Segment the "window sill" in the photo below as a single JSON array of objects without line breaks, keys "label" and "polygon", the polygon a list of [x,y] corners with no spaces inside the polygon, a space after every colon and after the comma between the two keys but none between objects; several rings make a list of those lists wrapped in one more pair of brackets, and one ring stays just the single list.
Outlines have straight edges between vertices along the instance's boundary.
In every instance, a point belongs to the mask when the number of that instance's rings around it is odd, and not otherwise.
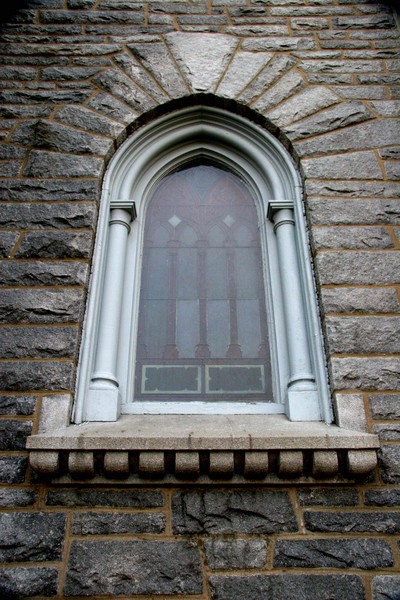
[{"label": "window sill", "polygon": [[379,445],[377,436],[318,422],[290,422],[282,415],[127,415],[112,423],[87,423],[65,427],[31,436],[27,443],[32,468],[39,474],[61,483],[87,481],[94,483],[109,483],[117,481],[124,484],[171,483],[183,482],[199,484],[226,483],[263,483],[284,484],[288,482],[310,483],[315,481],[342,482],[368,477],[377,465],[376,450]]}]

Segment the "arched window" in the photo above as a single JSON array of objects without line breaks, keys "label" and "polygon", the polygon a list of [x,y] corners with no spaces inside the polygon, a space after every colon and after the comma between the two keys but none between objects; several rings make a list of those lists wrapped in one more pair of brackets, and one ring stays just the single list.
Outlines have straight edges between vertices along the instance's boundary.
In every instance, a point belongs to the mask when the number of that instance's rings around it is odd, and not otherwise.
[{"label": "arched window", "polygon": [[223,110],[201,106],[174,112],[141,128],[122,145],[110,163],[105,180],[85,330],[83,337],[74,421],[115,421],[121,413],[286,413],[291,420],[332,420],[318,315],[302,207],[301,182],[293,162],[281,144],[265,130],[246,119]]}]

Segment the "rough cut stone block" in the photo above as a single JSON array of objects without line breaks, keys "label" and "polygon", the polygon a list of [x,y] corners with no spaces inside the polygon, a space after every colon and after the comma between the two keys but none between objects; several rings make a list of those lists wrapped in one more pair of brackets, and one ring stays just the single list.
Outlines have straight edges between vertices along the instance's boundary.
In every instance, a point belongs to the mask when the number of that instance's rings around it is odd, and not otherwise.
[{"label": "rough cut stone block", "polygon": [[390,545],[385,541],[371,538],[367,539],[336,539],[332,540],[324,539],[302,540],[278,540],[275,546],[274,567],[337,568],[357,568],[370,570],[372,569],[392,567],[394,563]]},{"label": "rough cut stone block", "polygon": [[316,44],[312,37],[298,37],[272,36],[268,37],[248,38],[243,41],[242,46],[242,50],[253,51],[284,51],[307,50],[312,50],[316,49]]},{"label": "rough cut stone block", "polygon": [[23,123],[14,131],[11,137],[11,141],[31,145],[36,148],[74,154],[93,154],[102,156],[107,154],[111,147],[111,140],[102,136],[87,133],[65,125],[51,122],[42,119],[37,121]]},{"label": "rough cut stone block", "polygon": [[369,399],[372,417],[375,419],[400,419],[400,395],[394,394],[389,394],[385,395],[370,395]]},{"label": "rough cut stone block", "polygon": [[232,540],[207,539],[204,541],[207,563],[211,569],[230,569],[261,568],[265,566],[266,562],[266,552],[267,546],[265,540],[259,539],[240,540],[242,539]]},{"label": "rough cut stone block", "polygon": [[304,159],[301,163],[302,168],[306,177],[312,178],[333,179],[383,179],[382,171],[374,152],[362,152],[350,153],[339,155]]},{"label": "rough cut stone block", "polygon": [[382,71],[383,67],[378,61],[362,60],[304,60],[299,63],[299,68],[306,72],[326,72],[330,73],[333,72],[358,73],[376,71]]},{"label": "rough cut stone block", "polygon": [[400,359],[387,357],[374,357],[370,358],[333,358],[331,362],[333,383],[336,389],[374,389],[378,390],[395,389],[399,386],[400,380]]},{"label": "rough cut stone block", "polygon": [[133,80],[129,78],[118,68],[111,68],[95,77],[92,81],[98,86],[134,108],[134,109],[140,113],[150,109],[155,105],[155,101],[136,85]]},{"label": "rough cut stone block", "polygon": [[397,100],[387,100],[383,101],[375,101],[371,102],[372,108],[379,114],[386,117],[393,116],[400,116],[400,102]]},{"label": "rough cut stone block", "polygon": [[83,290],[70,289],[57,290],[45,289],[39,289],[17,290],[19,289],[0,290],[0,322],[7,323],[21,323],[25,322],[36,323],[78,322],[81,318],[83,313],[84,299],[84,294]]},{"label": "rough cut stone block", "polygon": [[36,407],[36,396],[9,396],[0,396],[0,415],[8,415],[25,416],[34,414]]},{"label": "rough cut stone block", "polygon": [[0,569],[0,595],[5,599],[17,599],[35,596],[52,596],[57,594],[57,587],[59,571],[53,568],[37,567],[19,567],[17,568],[4,568]]},{"label": "rough cut stone block", "polygon": [[0,327],[0,358],[45,358],[68,357],[72,358],[76,357],[79,337],[79,332],[77,327],[45,327],[24,326],[20,327]]},{"label": "rough cut stone block", "polygon": [[349,353],[376,353],[380,354],[385,353],[395,353],[400,352],[400,317],[390,317],[386,316],[376,317],[364,317],[359,316],[355,317],[327,317],[326,322],[327,337],[330,351],[334,353],[344,354]]},{"label": "rough cut stone block", "polygon": [[268,117],[276,124],[281,127],[310,115],[339,101],[339,97],[327,88],[317,86],[313,86],[308,88],[291,98],[275,109],[269,112]]},{"label": "rough cut stone block", "polygon": [[341,488],[306,488],[298,491],[297,494],[298,499],[301,506],[353,506],[357,505],[359,500],[357,491],[355,489]]},{"label": "rough cut stone block", "polygon": [[295,144],[296,152],[301,156],[310,156],[314,154],[331,154],[350,151],[373,149],[382,145],[394,145],[398,144],[400,133],[400,119],[388,118],[386,119],[378,119],[354,125],[350,131],[344,130],[340,130],[326,134],[312,140],[301,141]]},{"label": "rough cut stone block", "polygon": [[49,491],[46,497],[46,505],[51,506],[57,506],[80,507],[84,506],[91,507],[99,506],[115,507],[148,508],[161,507],[164,503],[164,499],[162,493],[157,491],[145,491],[141,490],[131,491],[104,490],[98,489],[96,490],[69,490]]},{"label": "rough cut stone block", "polygon": [[309,531],[330,532],[362,532],[386,534],[397,534],[400,530],[400,514],[396,512],[373,511],[340,513],[341,512],[329,512],[305,511],[304,518],[306,527]]},{"label": "rough cut stone block", "polygon": [[27,561],[48,561],[61,560],[66,518],[62,513],[18,512],[14,513],[0,513],[0,529],[1,533],[0,550],[0,560],[4,562]]},{"label": "rough cut stone block", "polygon": [[[21,201],[55,201],[59,202],[83,200],[85,201],[96,200],[98,195],[98,181],[87,179],[71,180],[65,179],[52,180],[46,179],[25,179],[16,180],[8,179],[0,180],[0,200]],[[38,210],[36,206],[27,206],[34,219],[35,211]],[[59,210],[58,208],[47,206],[51,216],[55,210]],[[70,211],[81,212],[83,208],[71,208]],[[61,211],[59,218],[60,222],[64,219]],[[53,220],[58,221],[54,215]]]},{"label": "rough cut stone block", "polygon": [[[85,102],[91,94],[91,90],[85,90],[78,90],[74,91],[70,90],[56,90],[40,91],[32,90],[4,91],[0,92],[0,103],[4,104],[79,104]],[[15,44],[15,47],[19,53],[23,47],[25,52],[29,54],[28,44],[24,45],[20,44]],[[45,48],[45,46],[41,46],[41,50]],[[36,59],[34,62],[37,63]]]},{"label": "rough cut stone block", "polygon": [[26,468],[27,470],[28,461],[26,457],[16,456],[2,456],[0,459],[0,483],[9,484],[23,483],[25,478]]},{"label": "rough cut stone block", "polygon": [[4,508],[7,507],[24,507],[32,505],[36,502],[37,498],[37,493],[29,490],[7,489],[0,489],[0,507]]},{"label": "rough cut stone block", "polygon": [[381,470],[381,477],[385,483],[393,484],[400,483],[400,446],[390,446],[382,446],[378,454],[380,470]]},{"label": "rough cut stone block", "polygon": [[88,513],[79,513],[75,516],[73,524],[73,534],[78,535],[94,535],[92,534],[106,535],[115,534],[162,533],[165,528],[165,515],[157,513],[136,514],[124,513],[96,513],[90,512]]},{"label": "rough cut stone block", "polygon": [[376,248],[389,248],[393,246],[392,238],[385,227],[337,227],[317,227],[312,229],[312,237],[315,248],[338,249],[338,248],[351,249]]},{"label": "rough cut stone block", "polygon": [[31,434],[32,430],[32,421],[12,420],[0,420],[0,450],[21,450],[25,449],[26,441],[27,436]]},{"label": "rough cut stone block", "polygon": [[31,258],[89,258],[92,246],[93,236],[92,232],[83,232],[47,231],[45,232],[28,232],[24,237],[16,253],[16,257]]},{"label": "rough cut stone block", "polygon": [[0,275],[3,285],[83,285],[87,282],[88,272],[88,265],[82,262],[40,261],[35,262],[22,260],[5,262],[0,264]]},{"label": "rough cut stone block", "polygon": [[73,366],[70,362],[20,361],[17,363],[14,361],[4,361],[0,376],[0,384],[4,390],[13,390],[17,391],[32,390],[55,390],[59,389],[64,390],[71,390],[73,379]]},{"label": "rough cut stone block", "polygon": [[283,492],[257,491],[240,491],[224,492],[220,491],[192,492],[178,492],[173,497],[173,530],[175,534],[205,533],[203,532],[222,533],[272,533],[297,530],[296,519],[288,495]]},{"label": "rough cut stone block", "polygon": [[66,10],[59,10],[55,11],[49,10],[42,10],[40,13],[42,23],[119,23],[124,25],[129,24],[140,24],[144,23],[144,13],[141,11],[135,11],[109,10],[105,11],[97,10],[90,11],[90,10],[83,11],[79,10],[70,11]]},{"label": "rough cut stone block", "polygon": [[91,202],[76,203],[66,204],[58,202],[54,204],[42,203],[34,204],[36,205],[19,203],[15,204],[5,203],[2,204],[2,222],[4,227],[17,227],[23,229],[39,229],[56,227],[57,229],[72,228],[94,228],[97,211],[95,203]]},{"label": "rough cut stone block", "polygon": [[0,257],[9,257],[11,252],[14,247],[17,240],[20,234],[16,232],[0,232]]},{"label": "rough cut stone block", "polygon": [[305,185],[306,191],[308,195],[314,195],[336,197],[334,196],[361,198],[398,198],[400,191],[400,185],[396,183],[386,182],[381,182],[377,183],[366,181],[360,181],[354,182],[350,180],[337,181],[333,180],[327,182],[320,180],[307,180]]},{"label": "rough cut stone block", "polygon": [[13,144],[3,143],[0,146],[0,159],[7,159],[24,158],[26,153],[26,149],[17,146]]},{"label": "rough cut stone block", "polygon": [[[391,146],[393,147],[382,148],[379,150],[379,154],[381,158],[391,160],[399,160],[400,158],[400,146]],[[397,163],[389,163],[395,165],[399,164]]]},{"label": "rough cut stone block", "polygon": [[396,441],[400,440],[400,425],[392,424],[376,425],[373,429],[373,433],[377,434],[381,440],[389,440]]},{"label": "rough cut stone block", "polygon": [[356,575],[285,575],[230,576],[210,576],[211,591],[213,600],[235,600],[239,599],[264,600],[268,599],[279,600],[297,600],[301,599],[314,600],[328,599],[333,600],[342,600],[347,597],[356,600],[365,600],[364,589],[361,578]]},{"label": "rough cut stone block", "polygon": [[24,175],[28,177],[39,177],[56,178],[61,176],[66,177],[84,177],[91,178],[96,176],[100,176],[104,166],[103,160],[95,157],[75,156],[56,152],[38,151],[35,150],[30,153],[27,165],[24,171]]},{"label": "rough cut stone block", "polygon": [[40,77],[42,81],[78,81],[87,79],[92,76],[99,72],[99,67],[72,67],[56,66],[53,66],[42,69]]},{"label": "rough cut stone block", "polygon": [[317,258],[318,270],[321,284],[348,284],[352,285],[363,284],[395,284],[400,283],[400,253],[388,251],[370,251],[336,252],[321,252]]},{"label": "rough cut stone block", "polygon": [[366,490],[364,494],[365,498],[364,501],[367,506],[372,506],[391,507],[400,506],[400,489],[381,489],[377,490],[371,489],[373,490]]},{"label": "rough cut stone block", "polygon": [[[333,225],[348,224],[368,224],[375,225],[379,223],[386,224],[393,224],[400,223],[400,202],[396,200],[368,199],[358,200],[335,198],[315,197],[307,198],[307,206],[310,219],[313,224]],[[354,228],[349,230],[342,229],[336,230],[329,229],[328,232],[341,231],[344,235],[346,231],[356,232]],[[313,230],[313,236],[322,236],[324,230]],[[377,230],[364,228],[360,230],[362,234]],[[352,239],[355,236],[347,236]],[[352,243],[349,239],[349,244]]]},{"label": "rough cut stone block", "polygon": [[342,16],[332,19],[334,29],[360,29],[364,28],[369,29],[391,28],[395,26],[394,20],[392,15],[381,15],[373,16],[367,15],[369,16],[350,16],[352,17]]},{"label": "rough cut stone block", "polygon": [[89,596],[111,594],[202,594],[202,576],[198,549],[194,543],[184,541],[176,542],[142,541],[112,541],[74,542],[72,545],[64,590],[65,595],[82,595]]},{"label": "rough cut stone block", "polygon": [[381,575],[373,578],[372,583],[372,600],[398,600],[400,596],[399,589],[400,591],[400,576],[396,575]]}]

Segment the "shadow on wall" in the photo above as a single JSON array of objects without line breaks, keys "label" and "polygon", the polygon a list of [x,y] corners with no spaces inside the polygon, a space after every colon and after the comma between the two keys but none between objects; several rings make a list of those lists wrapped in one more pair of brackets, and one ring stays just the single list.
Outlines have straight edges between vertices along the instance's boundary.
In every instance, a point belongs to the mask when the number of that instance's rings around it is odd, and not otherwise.
[{"label": "shadow on wall", "polygon": [[29,5],[32,5],[32,1],[31,3],[30,0],[12,0],[12,2],[3,4],[0,7],[0,23],[4,23],[9,20],[20,10],[29,8]]}]

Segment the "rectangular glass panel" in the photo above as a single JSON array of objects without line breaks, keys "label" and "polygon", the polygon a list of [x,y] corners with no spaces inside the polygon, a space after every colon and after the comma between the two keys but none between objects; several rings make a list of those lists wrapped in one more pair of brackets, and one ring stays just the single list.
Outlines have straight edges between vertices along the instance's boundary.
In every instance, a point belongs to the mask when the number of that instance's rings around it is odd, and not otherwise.
[{"label": "rectangular glass panel", "polygon": [[265,391],[265,386],[264,365],[211,366],[206,365],[206,393],[261,393]]},{"label": "rectangular glass panel", "polygon": [[176,308],[177,314],[177,321],[176,325],[177,333],[177,348],[180,358],[194,358],[197,344],[199,344],[199,303],[197,300],[193,301],[187,300],[178,300]]},{"label": "rectangular glass panel", "polygon": [[142,394],[163,394],[172,393],[176,394],[187,393],[200,393],[200,367],[196,366],[192,366],[176,365],[172,366],[164,365],[144,365],[142,371]]}]

